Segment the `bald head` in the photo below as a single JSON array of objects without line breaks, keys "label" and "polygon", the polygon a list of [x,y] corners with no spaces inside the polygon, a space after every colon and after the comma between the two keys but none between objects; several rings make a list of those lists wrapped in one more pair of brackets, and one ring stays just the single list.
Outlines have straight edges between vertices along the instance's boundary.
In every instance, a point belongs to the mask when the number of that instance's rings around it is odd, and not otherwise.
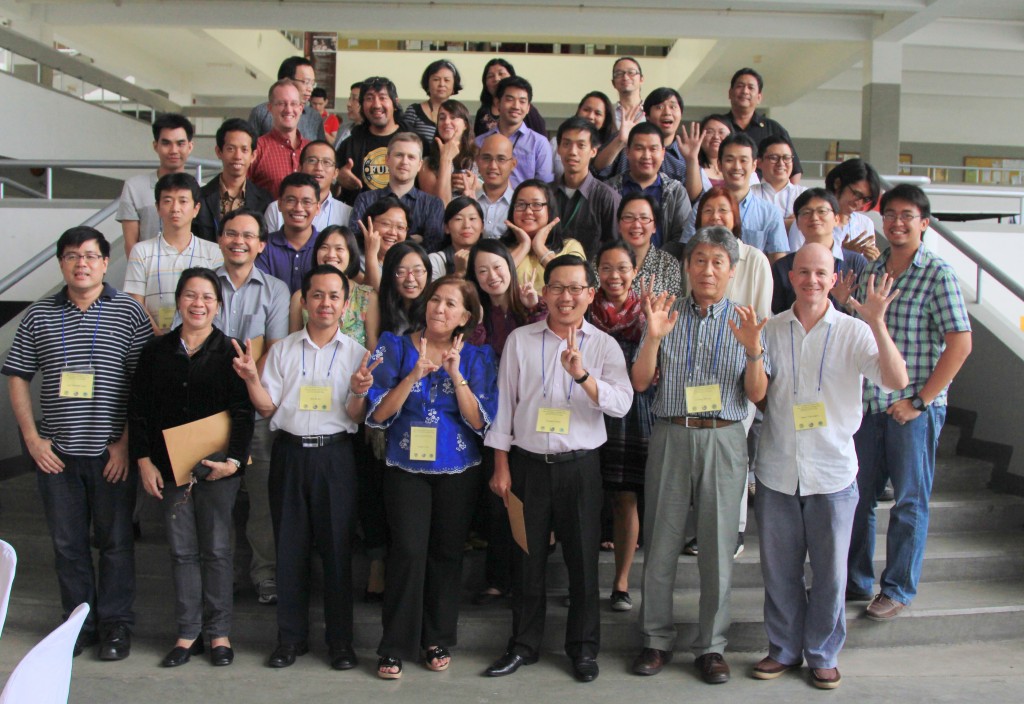
[{"label": "bald head", "polygon": [[830,250],[819,243],[806,243],[797,251],[789,277],[798,303],[815,305],[823,302],[827,303],[827,296],[836,283],[835,260]]},{"label": "bald head", "polygon": [[489,191],[504,190],[508,184],[509,178],[517,163],[513,153],[513,144],[508,138],[496,132],[484,139],[477,154],[477,166],[485,187]]}]

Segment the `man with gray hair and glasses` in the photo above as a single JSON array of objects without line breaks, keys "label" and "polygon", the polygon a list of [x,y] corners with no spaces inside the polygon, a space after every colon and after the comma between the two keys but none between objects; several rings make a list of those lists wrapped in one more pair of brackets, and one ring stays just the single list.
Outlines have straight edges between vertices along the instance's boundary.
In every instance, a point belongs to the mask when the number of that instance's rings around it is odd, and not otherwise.
[{"label": "man with gray hair and glasses", "polygon": [[655,675],[671,660],[677,634],[673,614],[673,594],[679,554],[685,544],[685,529],[691,502],[696,515],[700,593],[698,632],[692,646],[701,678],[710,685],[727,682],[731,673],[723,657],[729,623],[730,581],[741,499],[746,488],[747,458],[746,434],[742,422],[748,414],[748,398],[762,399],[766,386],[765,377],[745,374],[748,368],[763,359],[763,345],[747,348],[739,342],[738,334],[758,325],[754,309],[734,304],[724,296],[740,255],[736,237],[723,226],[701,228],[686,244],[684,266],[692,290],[682,301],[663,293],[644,302],[647,328],[630,375],[635,390],[642,393],[652,385],[656,373],[660,373],[653,409],[657,418],[649,442],[645,487],[645,554],[640,619],[644,647],[631,667],[637,675]]}]

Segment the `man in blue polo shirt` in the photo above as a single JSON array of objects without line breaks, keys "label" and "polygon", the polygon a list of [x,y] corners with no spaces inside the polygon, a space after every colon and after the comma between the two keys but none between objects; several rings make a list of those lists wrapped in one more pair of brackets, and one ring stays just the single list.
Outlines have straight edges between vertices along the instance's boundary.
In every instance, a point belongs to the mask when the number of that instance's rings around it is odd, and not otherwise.
[{"label": "man in blue polo shirt", "polygon": [[265,248],[256,259],[256,267],[265,273],[285,281],[291,294],[300,289],[303,275],[311,269],[314,262],[314,246],[318,233],[312,222],[319,211],[320,197],[320,185],[313,176],[303,173],[291,173],[281,181],[278,205],[285,221],[282,229],[270,234]]},{"label": "man in blue polo shirt", "polygon": [[[129,384],[141,349],[153,333],[149,317],[139,302],[103,282],[109,261],[110,245],[101,233],[90,227],[75,227],[60,235],[55,252],[66,284],[61,291],[30,306],[23,317],[1,373],[7,376],[12,409],[37,474],[39,489],[54,548],[56,569],[65,619],[82,602],[92,607],[74,649],[75,656],[101,638],[100,660],[121,660],[129,655],[135,591],[134,546],[131,520],[137,474],[129,471],[126,419]],[[37,425],[32,406],[30,384],[37,371],[42,373],[41,399],[42,421]],[[90,542],[91,535],[99,547],[99,580],[94,573]]]}]

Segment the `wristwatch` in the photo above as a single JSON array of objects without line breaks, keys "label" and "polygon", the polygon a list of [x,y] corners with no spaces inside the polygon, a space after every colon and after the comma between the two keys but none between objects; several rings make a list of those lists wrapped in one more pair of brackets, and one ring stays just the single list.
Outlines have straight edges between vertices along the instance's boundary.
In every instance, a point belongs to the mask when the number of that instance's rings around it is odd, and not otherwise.
[{"label": "wristwatch", "polygon": [[918,394],[914,394],[910,399],[912,407],[916,410],[922,412],[926,409],[928,404],[924,402],[922,398]]},{"label": "wristwatch", "polygon": [[590,375],[588,371],[585,371],[583,375],[579,378],[574,380],[576,383],[581,385],[586,382]]},{"label": "wristwatch", "polygon": [[234,465],[236,469],[237,470],[241,469],[241,463],[239,460],[232,458],[228,457],[225,461],[230,463]]}]

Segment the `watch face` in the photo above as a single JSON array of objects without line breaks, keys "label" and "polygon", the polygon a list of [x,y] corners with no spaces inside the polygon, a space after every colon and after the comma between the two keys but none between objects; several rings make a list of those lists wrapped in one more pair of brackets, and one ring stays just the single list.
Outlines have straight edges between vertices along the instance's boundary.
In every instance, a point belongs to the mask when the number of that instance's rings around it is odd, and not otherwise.
[{"label": "watch face", "polygon": [[926,407],[924,401],[920,397],[915,395],[911,400],[913,408],[919,411],[923,411]]}]

